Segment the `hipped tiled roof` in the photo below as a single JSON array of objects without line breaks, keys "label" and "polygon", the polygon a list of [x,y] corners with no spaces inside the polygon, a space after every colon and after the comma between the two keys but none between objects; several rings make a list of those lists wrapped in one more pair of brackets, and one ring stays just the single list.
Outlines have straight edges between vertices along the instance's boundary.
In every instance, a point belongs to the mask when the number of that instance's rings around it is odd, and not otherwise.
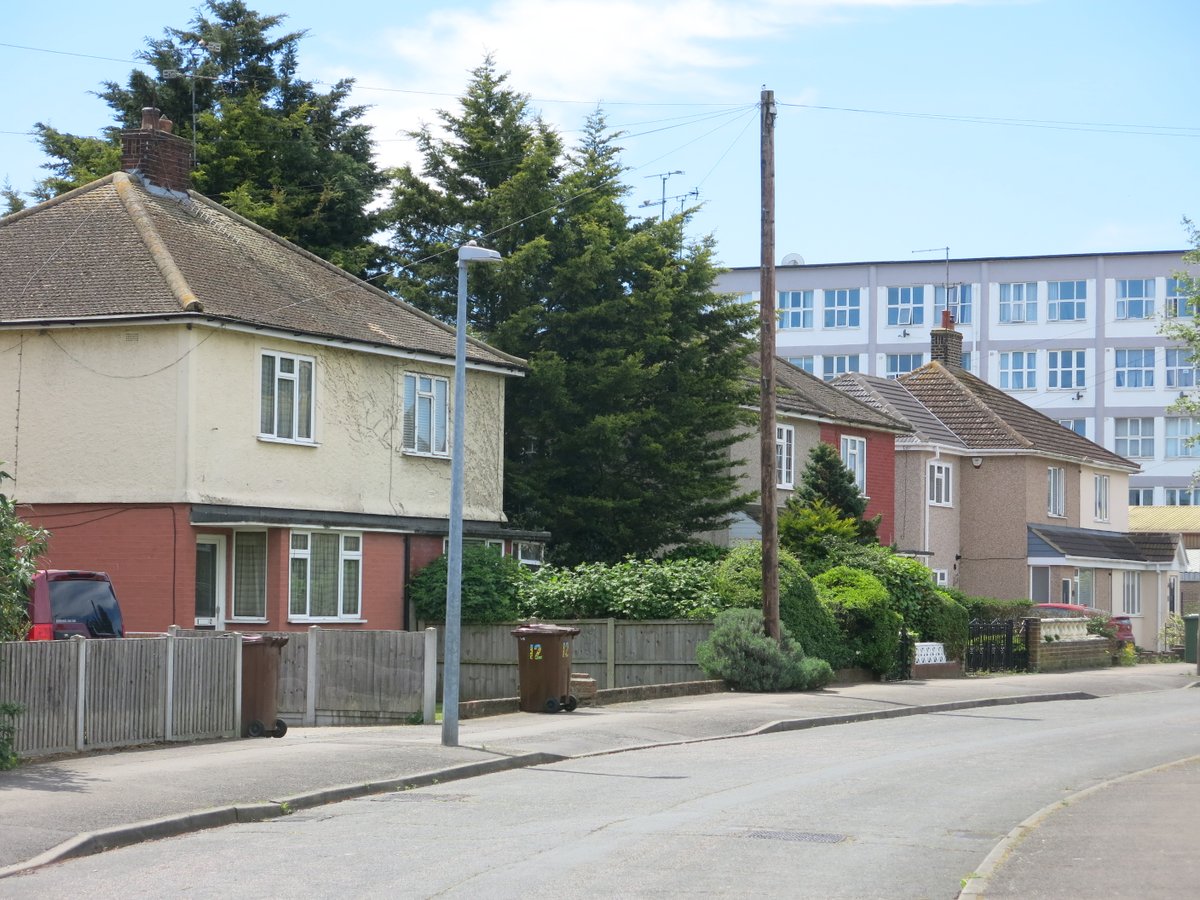
[{"label": "hipped tiled roof", "polygon": [[999,450],[1031,451],[1136,472],[1139,466],[1061,425],[1056,421],[960,368],[947,366],[935,361],[899,378],[901,384],[969,448],[982,451]]},{"label": "hipped tiled roof", "polygon": [[906,423],[913,429],[913,433],[897,439],[897,447],[907,444],[932,443],[965,449],[965,444],[925,406],[898,381],[857,373],[850,373],[838,377],[832,383],[838,389],[861,401]]},{"label": "hipped tiled roof", "polygon": [[[206,317],[287,331],[298,335],[344,340],[453,359],[454,329],[196,193],[182,194],[148,189],[137,176],[119,172],[0,220],[0,322],[84,321],[127,316]],[[524,363],[479,341],[469,340],[467,355],[470,360],[518,371]]]},{"label": "hipped tiled roof", "polygon": [[[908,424],[853,397],[776,356],[774,364],[776,391],[776,409],[781,412],[826,420],[857,427],[901,433],[912,431]],[[756,353],[750,360],[756,379],[761,366]]]}]

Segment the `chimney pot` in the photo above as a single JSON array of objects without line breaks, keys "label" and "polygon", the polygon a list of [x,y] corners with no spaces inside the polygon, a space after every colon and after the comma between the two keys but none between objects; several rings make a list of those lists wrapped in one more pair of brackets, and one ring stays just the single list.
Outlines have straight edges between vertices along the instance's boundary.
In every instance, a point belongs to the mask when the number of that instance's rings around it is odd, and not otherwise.
[{"label": "chimney pot", "polygon": [[142,112],[141,130],[155,130],[158,121],[160,116],[160,111],[154,107],[143,107]]},{"label": "chimney pot", "polygon": [[170,134],[173,130],[173,121],[164,115],[158,120],[158,130]]},{"label": "chimney pot", "polygon": [[949,330],[953,330],[954,323],[953,314],[949,309],[944,309],[942,312],[941,328]]}]

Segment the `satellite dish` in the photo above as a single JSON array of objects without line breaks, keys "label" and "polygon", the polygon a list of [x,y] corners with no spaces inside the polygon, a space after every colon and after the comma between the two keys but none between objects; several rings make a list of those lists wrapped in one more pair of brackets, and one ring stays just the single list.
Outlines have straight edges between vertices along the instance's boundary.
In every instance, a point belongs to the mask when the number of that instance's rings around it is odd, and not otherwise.
[{"label": "satellite dish", "polygon": [[782,259],[782,265],[787,266],[801,266],[805,264],[805,261],[802,255],[797,253],[787,253]]}]

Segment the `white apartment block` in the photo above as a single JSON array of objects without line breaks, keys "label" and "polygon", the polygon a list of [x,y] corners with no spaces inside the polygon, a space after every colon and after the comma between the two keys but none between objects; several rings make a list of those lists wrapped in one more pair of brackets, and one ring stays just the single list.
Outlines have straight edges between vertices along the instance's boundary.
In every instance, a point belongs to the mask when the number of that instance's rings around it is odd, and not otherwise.
[{"label": "white apartment block", "polygon": [[[948,305],[963,336],[963,368],[1142,467],[1141,473],[1130,477],[1130,505],[1200,505],[1200,446],[1186,440],[1200,433],[1200,420],[1177,415],[1167,409],[1182,393],[1200,387],[1196,366],[1188,351],[1159,334],[1166,318],[1193,315],[1178,292],[1175,274],[1185,269],[1182,250],[1099,254],[777,266],[778,315],[777,354],[827,380],[850,370],[889,378],[913,370],[930,360],[930,332]],[[760,271],[754,267],[733,269],[718,276],[717,290],[759,299]]]}]

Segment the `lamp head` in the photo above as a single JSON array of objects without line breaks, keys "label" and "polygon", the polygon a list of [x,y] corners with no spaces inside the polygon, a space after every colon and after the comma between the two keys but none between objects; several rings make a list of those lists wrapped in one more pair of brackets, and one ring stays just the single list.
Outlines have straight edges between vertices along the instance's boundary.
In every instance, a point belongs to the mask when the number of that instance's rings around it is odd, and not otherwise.
[{"label": "lamp head", "polygon": [[495,262],[501,260],[501,255],[498,251],[478,246],[474,240],[460,246],[458,250],[458,263],[477,262]]}]

